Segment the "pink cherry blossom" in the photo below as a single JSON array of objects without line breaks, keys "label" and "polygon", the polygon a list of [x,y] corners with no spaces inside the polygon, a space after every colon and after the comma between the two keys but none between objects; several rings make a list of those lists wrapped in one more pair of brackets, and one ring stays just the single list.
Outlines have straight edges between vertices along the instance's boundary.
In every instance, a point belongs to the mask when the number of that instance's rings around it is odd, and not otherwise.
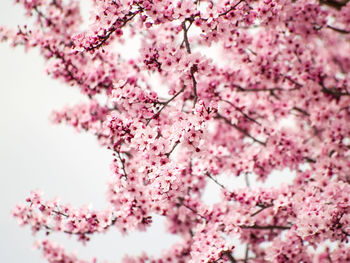
[{"label": "pink cherry blossom", "polygon": [[[47,63],[47,74],[86,95],[89,102],[54,111],[50,117],[55,124],[66,123],[79,131],[93,133],[102,146],[110,151],[114,158],[111,167],[112,178],[108,184],[106,209],[98,211],[85,206],[79,208],[53,200],[46,200],[37,192],[32,192],[24,204],[17,205],[11,212],[21,226],[29,226],[33,232],[62,232],[86,244],[95,234],[115,228],[125,234],[134,231],[147,231],[155,214],[165,218],[167,231],[182,238],[158,257],[146,254],[125,256],[123,262],[133,263],[150,262],[232,262],[258,263],[265,262],[350,262],[350,208],[350,1],[235,0],[221,1],[125,0],[93,1],[88,28],[82,32],[80,8],[77,1],[18,0],[34,23],[15,29],[0,27],[0,40],[10,42],[12,46],[22,45],[27,49],[37,48]],[[44,240],[36,244],[48,262],[99,262],[95,259],[88,261],[80,259],[52,241]],[[277,170],[283,178],[287,170],[294,174],[292,183],[272,187],[265,184]],[[210,205],[202,198],[210,182],[220,189],[220,201]],[[119,47],[131,41],[140,42],[140,49],[121,53]],[[246,179],[247,185],[243,187],[235,184],[236,177]],[[258,189],[249,185],[254,179],[262,184]],[[218,52],[213,57],[208,50],[213,48]]]}]

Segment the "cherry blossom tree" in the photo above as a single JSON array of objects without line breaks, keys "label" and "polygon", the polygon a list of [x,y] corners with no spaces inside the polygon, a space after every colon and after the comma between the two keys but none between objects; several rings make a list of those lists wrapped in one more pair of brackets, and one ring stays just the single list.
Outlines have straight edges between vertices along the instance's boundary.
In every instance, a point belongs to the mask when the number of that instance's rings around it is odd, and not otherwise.
[{"label": "cherry blossom tree", "polygon": [[[350,262],[350,249],[348,245],[350,228],[350,0],[215,0],[91,0],[92,6],[88,28],[83,30],[79,2],[72,0],[16,0],[35,23],[15,29],[0,27],[0,39],[29,49],[38,48],[47,62],[47,75],[79,90],[89,98],[89,102],[62,109],[52,114],[53,123],[66,123],[80,131],[94,134],[102,147],[108,148],[115,158],[111,165],[112,175],[108,188],[106,209],[97,211],[61,203],[57,200],[46,200],[37,192],[32,192],[25,203],[14,207],[13,214],[21,225],[29,226],[34,232],[63,232],[85,244],[97,233],[117,229],[123,233],[146,231],[152,223],[152,216],[159,215],[165,218],[167,231],[182,238],[180,242],[172,246],[159,257],[152,255],[126,256],[122,262],[199,262]],[[81,259],[49,239],[36,243],[44,257],[51,263],[82,263],[99,261]],[[237,176],[265,183],[273,171],[287,171],[294,172],[293,182],[276,187],[238,187],[231,183]],[[220,203],[208,204],[201,198],[208,183],[213,183],[221,190]],[[120,49],[132,41],[139,42],[139,49],[121,53]],[[244,253],[239,257],[236,252],[243,249]]]}]

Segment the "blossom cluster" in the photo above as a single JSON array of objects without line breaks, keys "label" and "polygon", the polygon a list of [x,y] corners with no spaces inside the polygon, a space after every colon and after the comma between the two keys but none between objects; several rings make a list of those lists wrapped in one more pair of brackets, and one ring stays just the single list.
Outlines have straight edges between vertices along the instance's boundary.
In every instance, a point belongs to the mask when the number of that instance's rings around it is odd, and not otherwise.
[{"label": "blossom cluster", "polygon": [[[54,201],[46,201],[35,191],[27,200],[26,204],[16,206],[13,213],[21,225],[29,225],[34,231],[59,232],[77,236],[85,244],[95,233],[107,231],[113,227],[126,234],[131,231],[147,231],[155,214],[165,217],[167,231],[182,239],[158,257],[152,255],[126,256],[123,262],[232,262],[348,262],[350,258],[348,242],[350,237],[350,41],[350,1],[339,0],[258,0],[197,1],[185,0],[91,0],[90,24],[87,30],[81,30],[82,20],[79,5],[75,0],[17,0],[35,21],[34,25],[19,27],[18,31],[0,27],[0,40],[8,41],[14,46],[22,45],[27,49],[36,48],[47,61],[47,72],[50,76],[78,89],[89,99],[89,103],[67,107],[52,114],[53,123],[65,123],[80,131],[94,134],[102,146],[109,150],[114,157],[111,167],[112,177],[107,187],[107,210],[95,211],[86,207],[77,208]],[[86,263],[56,244],[46,240],[37,245],[50,263],[69,262]],[[293,183],[272,187],[264,185],[274,171],[280,171],[281,178],[288,169],[294,174]],[[203,195],[209,182],[215,184],[221,192],[220,202],[212,204],[205,203]],[[130,41],[138,42],[141,48],[119,53],[119,47]],[[238,188],[233,182],[236,177],[247,177],[247,186]],[[253,177],[263,185],[254,190],[249,184]],[[232,185],[221,180],[224,175],[231,179]]]}]

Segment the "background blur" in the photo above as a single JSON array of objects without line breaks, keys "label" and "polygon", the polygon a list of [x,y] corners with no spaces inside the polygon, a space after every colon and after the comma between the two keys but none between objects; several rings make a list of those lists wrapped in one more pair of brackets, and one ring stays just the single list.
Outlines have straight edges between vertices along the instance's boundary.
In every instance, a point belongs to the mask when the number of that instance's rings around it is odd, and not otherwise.
[{"label": "background blur", "polygon": [[[77,102],[87,100],[73,87],[69,87],[57,81],[50,79],[45,73],[44,62],[37,50],[31,50],[26,54],[21,46],[14,49],[9,47],[8,43],[0,43],[0,153],[0,248],[1,262],[7,263],[34,262],[42,263],[47,261],[41,258],[41,253],[32,248],[35,238],[46,238],[40,234],[33,238],[28,227],[20,228],[15,219],[11,217],[11,210],[18,203],[24,202],[31,190],[38,189],[44,192],[44,199],[49,199],[60,196],[62,203],[70,203],[77,207],[86,204],[92,204],[93,208],[100,209],[104,208],[106,184],[110,175],[109,167],[112,160],[112,153],[99,147],[98,143],[92,135],[84,133],[78,134],[73,128],[63,125],[52,125],[49,120],[49,116],[52,110],[62,108],[67,104],[72,105]],[[92,236],[91,241],[85,246],[76,242],[74,237],[70,238],[64,235],[52,234],[48,238],[56,240],[65,246],[69,252],[76,252],[82,258],[88,260],[95,256],[101,261],[118,262],[126,254],[137,255],[144,251],[158,256],[163,248],[168,248],[179,239],[164,232],[163,221],[162,217],[155,217],[151,228],[146,233],[132,233],[124,238],[114,228],[105,234]],[[20,5],[13,5],[14,0],[2,0],[0,10],[0,24],[15,28],[26,23],[23,10]],[[210,203],[218,201],[219,188],[212,183],[206,190],[205,197]],[[283,181],[290,181],[291,176],[287,174],[276,173],[269,181],[269,185],[276,185]],[[231,185],[237,187],[244,185],[244,179],[240,178]],[[252,182],[253,186],[259,185]]]}]

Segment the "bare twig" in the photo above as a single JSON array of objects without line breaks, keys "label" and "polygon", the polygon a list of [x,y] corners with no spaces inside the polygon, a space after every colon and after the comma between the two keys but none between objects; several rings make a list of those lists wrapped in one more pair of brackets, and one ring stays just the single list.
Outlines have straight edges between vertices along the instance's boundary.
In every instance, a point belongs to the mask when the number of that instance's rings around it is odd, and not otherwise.
[{"label": "bare twig", "polygon": [[125,163],[124,165],[125,160],[121,158],[120,152],[118,150],[117,152],[118,158],[121,163],[123,172],[123,176],[127,179],[127,174],[125,168]]},{"label": "bare twig", "polygon": [[339,10],[349,2],[349,0],[335,1],[337,0],[319,0],[320,4],[323,4],[328,6]]},{"label": "bare twig", "polygon": [[288,89],[284,89],[279,87],[269,88],[244,88],[238,85],[232,85],[238,89],[238,91],[245,92],[266,92],[283,91],[293,91],[301,88],[301,86],[296,85],[296,87]]},{"label": "bare twig", "polygon": [[350,31],[344,29],[340,29],[336,27],[329,25],[327,25],[327,29],[328,28],[339,33],[344,34],[349,34],[350,32]]},{"label": "bare twig", "polygon": [[197,82],[195,78],[194,73],[197,72],[197,66],[195,63],[191,68],[191,70],[190,71],[193,84],[193,88],[194,98],[193,106],[194,108],[196,104],[198,99],[197,90]]},{"label": "bare twig", "polygon": [[207,222],[207,218],[196,211],[196,210],[189,206],[184,203],[184,198],[180,197],[178,197],[178,200],[181,202],[177,204],[185,207],[201,218],[206,222]]},{"label": "bare twig", "polygon": [[260,209],[250,215],[253,217],[263,211],[268,208],[273,207],[273,204],[268,204],[270,205],[262,206],[261,205]]},{"label": "bare twig", "polygon": [[233,127],[240,132],[246,136],[250,138],[255,142],[260,144],[264,146],[266,146],[267,143],[263,141],[257,139],[248,133],[247,131],[235,124],[231,123],[231,121],[227,119],[227,118],[218,113],[217,116],[217,118],[223,119],[226,123]]},{"label": "bare twig", "polygon": [[[184,35],[183,38],[184,38],[182,43],[181,46],[182,46],[184,42],[186,49],[186,50],[188,54],[191,54],[191,49],[188,37],[188,31],[190,28],[194,20],[193,17],[191,17],[186,19],[182,22],[183,34]],[[197,65],[195,64],[191,66],[190,70],[190,74],[192,79],[193,89],[194,101],[193,106],[194,108],[196,104],[198,99],[197,90],[197,83],[196,79],[194,75],[198,70]],[[187,27],[186,24],[187,20],[190,24]]]},{"label": "bare twig", "polygon": [[255,225],[240,225],[239,227],[243,229],[248,229],[265,230],[271,230],[276,229],[283,230],[287,230],[291,228],[291,226],[272,225],[259,225],[253,224]]},{"label": "bare twig", "polygon": [[[186,48],[187,53],[191,54],[191,50],[190,45],[188,38],[188,31],[191,26],[193,21],[192,19],[188,20],[185,19],[182,23],[183,32],[184,38],[182,43],[184,43]],[[186,27],[186,22],[189,21],[190,23],[188,27]],[[181,45],[182,47],[182,44]]]},{"label": "bare twig", "polygon": [[[143,8],[140,7],[137,11],[133,12],[131,11],[128,13],[122,18],[117,18],[108,30],[108,32],[107,34],[103,36],[99,36],[99,37],[101,41],[98,43],[94,45],[92,45],[85,50],[88,50],[89,51],[100,48],[111,36],[116,30],[121,28],[125,26],[128,22],[132,20],[135,16],[143,11]],[[119,25],[117,24],[122,23]]]},{"label": "bare twig", "polygon": [[327,88],[324,83],[324,77],[319,77],[321,78],[319,83],[322,88],[321,91],[322,92],[327,95],[329,95],[338,100],[343,96],[350,96],[350,93],[348,91],[344,92],[336,88]]},{"label": "bare twig", "polygon": [[259,125],[260,127],[261,125],[261,124],[253,118],[248,115],[242,111],[239,107],[235,106],[234,104],[227,100],[223,99],[220,100],[229,104],[238,111],[247,119]]},{"label": "bare twig", "polygon": [[146,126],[147,125],[148,125],[152,119],[153,119],[160,115],[160,114],[167,105],[172,101],[180,94],[184,91],[185,87],[184,85],[181,90],[176,93],[173,97],[168,100],[164,102],[159,102],[157,103],[162,105],[162,106],[158,112],[154,114],[151,118],[147,118]]},{"label": "bare twig", "polygon": [[230,12],[236,9],[236,7],[241,3],[246,1],[243,0],[241,0],[233,6],[231,8],[224,12],[219,14],[218,16],[224,16],[228,14]]},{"label": "bare twig", "polygon": [[172,149],[168,152],[164,154],[169,158],[172,153],[180,142],[181,141],[176,141],[173,146]]},{"label": "bare twig", "polygon": [[208,177],[213,181],[219,186],[223,189],[226,189],[225,186],[218,182],[216,178],[212,177],[208,172],[206,173],[207,177]]},{"label": "bare twig", "polygon": [[296,107],[294,107],[291,109],[299,112],[306,116],[310,116],[310,114],[305,110],[295,106]]},{"label": "bare twig", "polygon": [[250,188],[250,184],[248,176],[248,173],[246,173],[244,174],[246,186],[249,188]]},{"label": "bare twig", "polygon": [[244,263],[248,263],[249,248],[248,243],[246,246],[245,254]]},{"label": "bare twig", "polygon": [[226,256],[227,256],[227,257],[230,261],[232,263],[236,263],[237,262],[231,253],[231,251],[224,251],[222,254]]}]

